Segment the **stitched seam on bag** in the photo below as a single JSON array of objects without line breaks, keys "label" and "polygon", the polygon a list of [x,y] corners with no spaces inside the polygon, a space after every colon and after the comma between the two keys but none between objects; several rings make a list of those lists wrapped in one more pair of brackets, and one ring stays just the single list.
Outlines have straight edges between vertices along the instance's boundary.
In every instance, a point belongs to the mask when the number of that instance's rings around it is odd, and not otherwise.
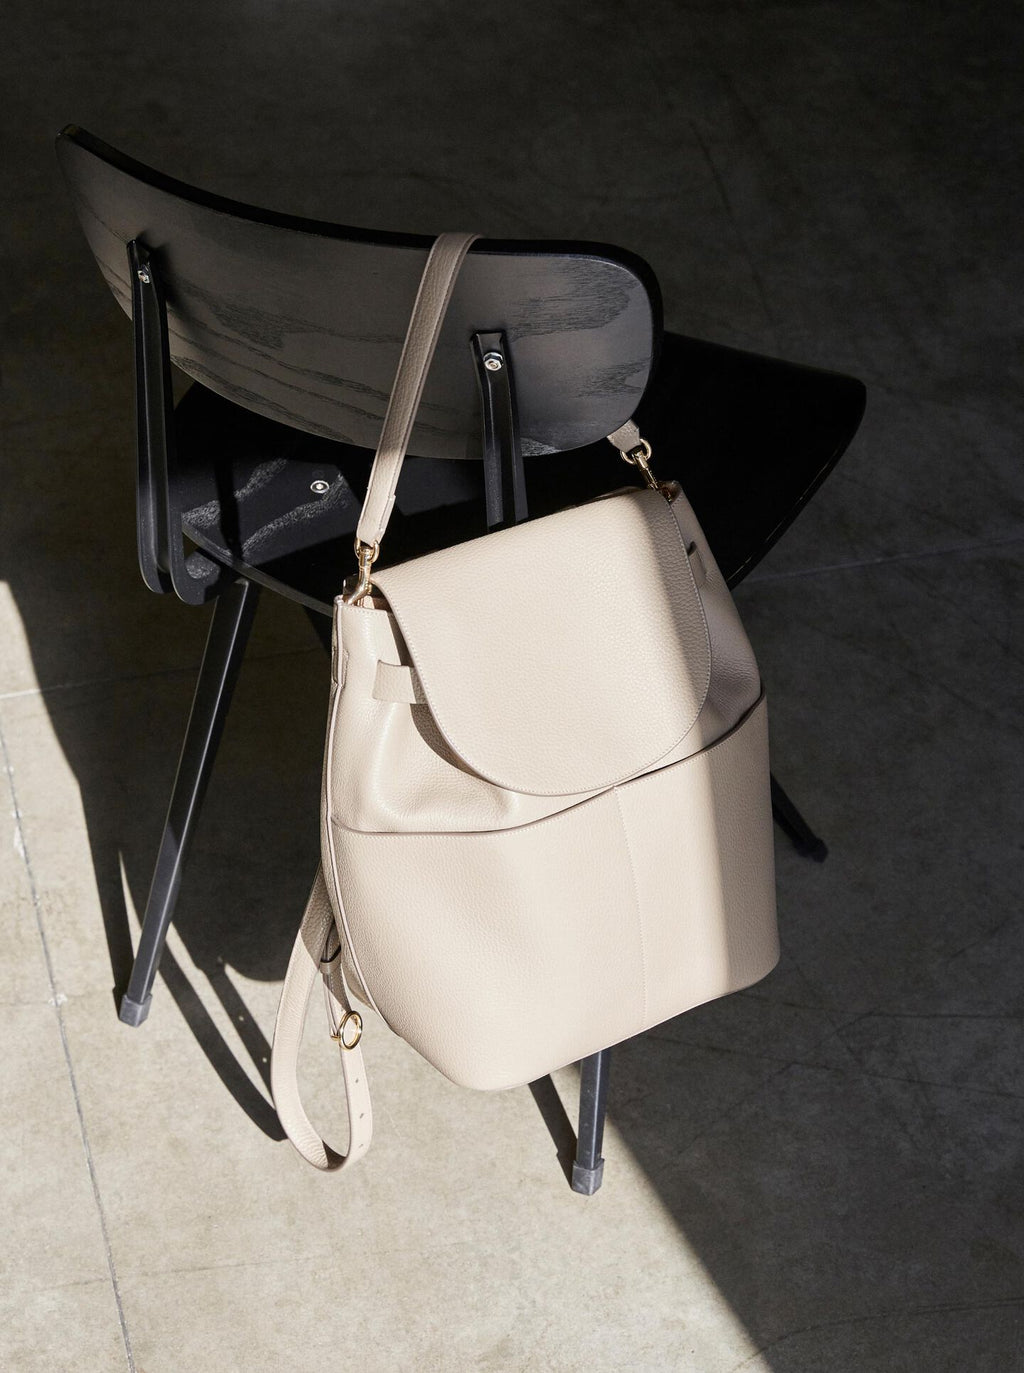
[{"label": "stitched seam on bag", "polygon": [[[334,823],[331,811],[330,787],[334,774],[333,765],[337,718],[343,694],[340,688],[335,694],[328,730],[323,785],[323,806],[328,822],[326,826],[327,841],[330,858],[330,879],[340,911],[334,911],[336,923],[340,920],[339,938],[344,937],[348,946],[348,951],[361,986],[373,1010],[387,1023],[387,1019],[382,1014],[368,985],[355,949],[340,890],[337,855],[334,839]],[[324,876],[326,886],[328,875],[325,871]]]},{"label": "stitched seam on bag", "polygon": [[629,864],[635,902],[640,955],[642,988],[641,1013],[639,1024],[641,1028],[647,1024],[648,1014],[648,989],[647,958],[642,909],[639,889],[627,825],[618,788],[612,788],[615,797]]},{"label": "stitched seam on bag", "polygon": [[350,957],[361,987],[367,998],[370,1006],[387,1025],[387,1018],[383,1015],[371,991],[354,946],[354,942],[342,899],[336,875],[338,868],[332,823],[328,827],[328,839],[331,861],[331,878],[335,896],[339,910],[335,912],[336,924],[340,921],[339,938],[344,937]]},{"label": "stitched seam on bag", "polygon": [[706,704],[713,672],[713,655],[712,638],[702,597],[694,575],[683,532],[676,516],[669,506],[671,521],[682,550],[684,562],[691,579],[704,630],[708,653],[708,663],[703,692],[694,723]]}]

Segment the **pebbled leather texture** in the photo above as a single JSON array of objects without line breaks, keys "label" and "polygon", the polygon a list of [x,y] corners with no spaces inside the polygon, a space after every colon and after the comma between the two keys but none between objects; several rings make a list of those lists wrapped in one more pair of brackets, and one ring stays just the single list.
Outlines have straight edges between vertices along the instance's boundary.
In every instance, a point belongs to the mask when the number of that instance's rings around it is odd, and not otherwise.
[{"label": "pebbled leather texture", "polygon": [[707,697],[711,667],[708,627],[674,511],[657,491],[637,491],[507,529],[377,573],[374,581],[387,600],[437,728],[453,753],[478,775],[505,789],[539,795],[575,795],[610,785],[655,764],[681,742],[694,725]]},{"label": "pebbled leather texture", "polygon": [[[323,864],[340,913],[353,978],[387,1023],[456,1083],[489,1090],[525,1082],[764,976],[778,958],[766,709],[755,658],[723,580],[687,500],[645,490],[622,493],[378,573],[374,602],[335,604],[335,656],[346,664],[344,683],[333,688],[325,762],[322,825]],[[565,550],[554,576],[545,548]],[[552,575],[536,586],[529,581],[539,564]]]},{"label": "pebbled leather texture", "polygon": [[747,986],[770,971],[778,958],[765,706],[762,698],[725,739],[689,758],[639,777],[534,823],[471,833],[364,833],[330,822],[324,851],[344,894],[346,931],[375,1007],[390,1026],[448,1077],[466,1086],[490,1090],[520,1084],[611,1045],[707,1000]]},{"label": "pebbled leather texture", "polygon": [[[346,694],[335,701],[332,731],[352,740],[325,773],[331,812],[344,827],[365,832],[418,830],[477,831],[534,821],[654,765],[667,765],[710,745],[735,725],[761,692],[757,666],[733,603],[692,511],[682,496],[669,505],[655,492],[635,491],[561,513],[377,574],[381,588],[389,593],[400,578],[413,586],[421,567],[430,595],[401,598],[407,640],[394,614],[339,602],[336,607],[336,650],[346,664]],[[660,564],[648,557],[626,593],[621,551],[638,520],[648,519],[668,526],[663,542],[677,581],[673,588]],[[556,542],[576,548],[576,559],[563,563],[563,577],[537,592],[525,595],[509,564],[533,568],[538,549]],[[454,595],[444,569],[454,563],[470,569],[476,549],[488,550],[493,541],[502,559],[489,586],[478,576],[468,596]],[[604,580],[606,594],[596,599],[589,590]],[[579,630],[586,620],[596,652]],[[542,669],[548,673],[543,690],[536,685]],[[351,748],[360,766],[345,765]],[[410,643],[429,650],[414,657]]]}]

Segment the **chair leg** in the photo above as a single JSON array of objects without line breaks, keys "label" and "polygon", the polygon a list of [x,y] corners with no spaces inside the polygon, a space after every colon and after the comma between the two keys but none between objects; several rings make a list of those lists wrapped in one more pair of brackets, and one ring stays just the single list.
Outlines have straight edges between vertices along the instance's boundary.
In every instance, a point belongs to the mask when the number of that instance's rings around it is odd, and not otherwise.
[{"label": "chair leg", "polygon": [[813,859],[818,862],[823,862],[828,854],[828,848],[824,841],[812,831],[807,822],[772,773],[770,781],[772,809],[775,820],[791,840],[799,854]]},{"label": "chair leg", "polygon": [[611,1058],[611,1049],[606,1049],[583,1060],[581,1064],[580,1101],[576,1156],[572,1168],[571,1186],[574,1191],[591,1196],[600,1188],[603,1178],[604,1160],[601,1156]]},{"label": "chair leg", "polygon": [[184,865],[214,761],[258,601],[259,586],[240,578],[216,600],[147,902],[140,940],[128,986],[119,1008],[120,1021],[133,1026],[141,1025],[149,1013],[153,984],[178,895]]}]

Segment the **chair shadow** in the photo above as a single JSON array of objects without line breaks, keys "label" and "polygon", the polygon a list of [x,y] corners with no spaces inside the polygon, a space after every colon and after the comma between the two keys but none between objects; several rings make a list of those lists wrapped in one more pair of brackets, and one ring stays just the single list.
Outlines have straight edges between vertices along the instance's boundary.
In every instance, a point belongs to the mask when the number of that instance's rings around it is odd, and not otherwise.
[{"label": "chair shadow", "polygon": [[208,981],[234,1025],[266,1091],[266,1097],[250,1082],[233,1050],[222,1035],[198,994],[169,950],[165,950],[160,966],[160,977],[222,1084],[251,1122],[271,1140],[282,1141],[286,1137],[270,1099],[269,1063],[270,1045],[256,1023],[244,1001],[223,971],[208,977]]},{"label": "chair shadow", "polygon": [[573,1164],[577,1146],[577,1134],[551,1076],[546,1076],[528,1084],[531,1094],[556,1149],[556,1158],[567,1182],[571,1184]]},{"label": "chair shadow", "polygon": [[[176,1006],[220,1081],[252,1123],[274,1141],[285,1138],[268,1095],[270,1044],[227,970],[258,981],[280,981],[317,858],[316,808],[330,661],[305,625],[301,607],[281,605],[297,622],[284,633],[300,646],[287,653],[257,642],[238,686],[182,883],[174,923],[175,934],[230,1022],[262,1093],[210,1012],[193,979],[169,946],[163,953],[150,1015],[166,1014],[166,997]],[[139,929],[131,908],[142,916],[210,613],[140,595],[126,615],[124,604],[106,599],[84,571],[65,593],[61,615],[94,623],[98,637],[115,637],[126,660],[135,641],[143,664],[153,636],[176,634],[171,656],[192,666],[73,685],[83,675],[57,626],[57,616],[33,612],[38,590],[7,577],[23,623],[38,681],[72,685],[42,690],[50,722],[78,787],[111,975],[112,1015],[128,983]]]},{"label": "chair shadow", "polygon": [[[270,1046],[222,965],[206,973],[207,981],[236,1030],[267,1092],[267,1098],[256,1089],[170,948],[165,948],[160,965],[158,990],[165,988],[224,1087],[252,1122],[271,1139],[282,1141],[285,1137],[269,1099],[269,1064]],[[89,807],[83,794],[94,874],[113,980],[111,995],[115,1016],[128,983],[134,956],[131,922],[123,888],[127,875],[123,872],[120,849],[89,823]]]}]

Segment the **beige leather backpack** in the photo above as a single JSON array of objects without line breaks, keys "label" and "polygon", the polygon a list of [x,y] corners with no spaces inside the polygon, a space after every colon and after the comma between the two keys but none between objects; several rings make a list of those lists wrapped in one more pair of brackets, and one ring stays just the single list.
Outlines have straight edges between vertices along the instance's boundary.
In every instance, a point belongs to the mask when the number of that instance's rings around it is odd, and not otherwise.
[{"label": "beige leather backpack", "polygon": [[[371,1009],[451,1080],[472,1088],[495,1089],[520,1085],[765,976],[778,959],[766,707],[756,663],[733,602],[685,496],[650,473],[650,450],[631,423],[609,437],[647,484],[382,570],[375,569],[424,381],[455,277],[473,236],[443,235],[434,246],[422,278],[357,533],[359,582],[336,600],[332,683],[321,814],[322,861],[290,962],[275,1032],[271,1084],[282,1125],[305,1158],[325,1170],[355,1161],[368,1149],[373,1121],[360,1045],[363,1007]],[[351,1137],[344,1156],[325,1144],[298,1102],[295,1065],[308,998],[318,976],[325,986],[332,1035],[340,1045]]]}]

